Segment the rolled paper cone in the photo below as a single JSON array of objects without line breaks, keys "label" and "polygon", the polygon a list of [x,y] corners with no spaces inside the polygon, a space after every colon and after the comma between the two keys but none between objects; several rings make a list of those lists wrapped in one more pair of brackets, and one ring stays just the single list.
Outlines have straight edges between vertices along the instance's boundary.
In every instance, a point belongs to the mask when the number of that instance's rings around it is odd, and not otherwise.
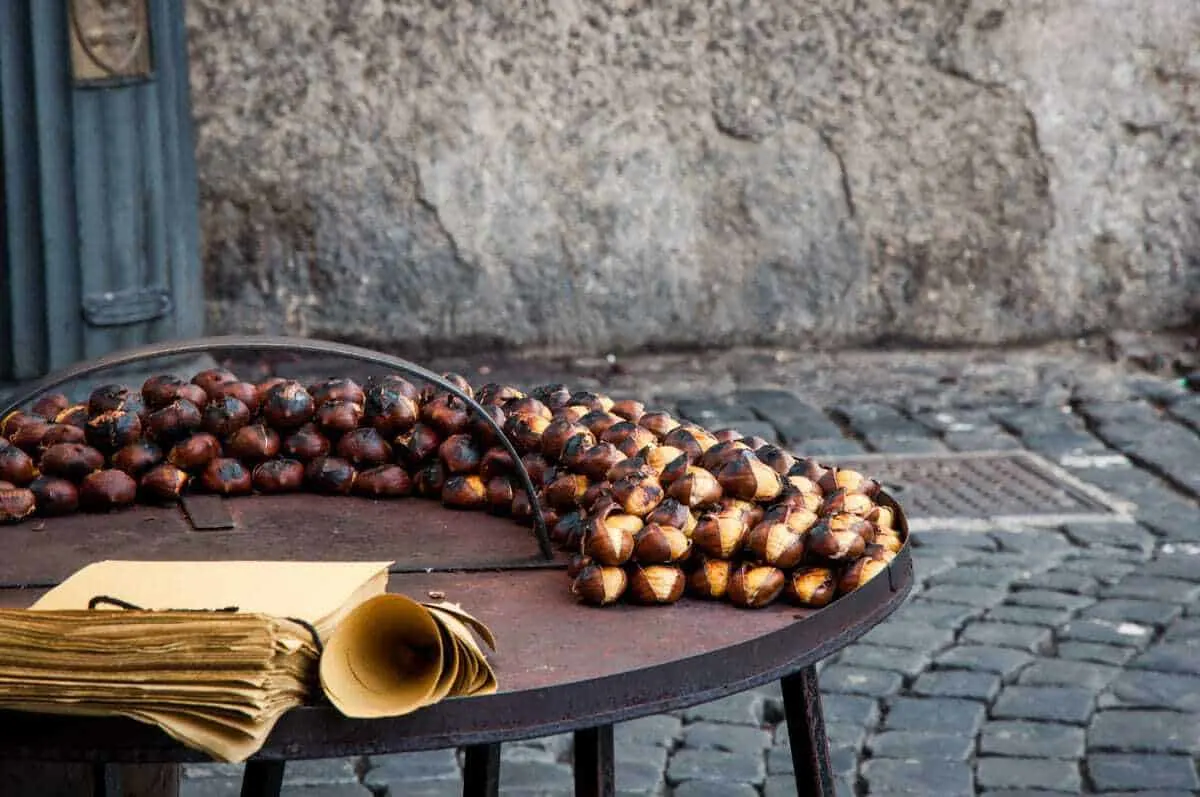
[{"label": "rolled paper cone", "polygon": [[431,613],[417,602],[399,594],[384,594],[372,598],[359,605],[346,617],[326,644],[319,667],[321,685],[332,704],[348,717],[369,718],[405,715],[427,704],[441,682],[444,668],[444,652],[441,629]]},{"label": "rolled paper cone", "polygon": [[428,699],[429,703],[435,703],[445,698],[451,694],[459,676],[461,656],[459,648],[452,634],[443,627],[440,631],[442,641],[443,659],[443,668],[438,683]]}]

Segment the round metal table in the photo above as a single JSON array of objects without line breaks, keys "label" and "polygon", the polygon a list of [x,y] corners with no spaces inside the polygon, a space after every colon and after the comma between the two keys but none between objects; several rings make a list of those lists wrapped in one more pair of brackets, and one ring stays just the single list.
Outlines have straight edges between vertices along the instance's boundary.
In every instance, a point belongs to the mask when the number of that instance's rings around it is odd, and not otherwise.
[{"label": "round metal table", "polygon": [[[888,569],[859,590],[818,611],[802,609],[779,602],[758,612],[687,598],[670,607],[614,606],[598,609],[581,606],[569,594],[562,556],[546,562],[528,531],[509,520],[475,512],[457,512],[420,498],[391,502],[295,495],[224,500],[204,497],[181,509],[137,508],[105,516],[76,515],[3,529],[9,552],[0,565],[0,606],[27,607],[47,587],[97,558],[396,560],[388,589],[422,599],[433,590],[462,605],[494,629],[499,647],[492,659],[500,684],[494,695],[448,700],[404,717],[352,721],[328,706],[301,707],[284,714],[262,750],[248,762],[242,788],[243,797],[278,795],[286,760],[466,747],[464,795],[498,794],[501,743],[574,731],[576,794],[614,794],[613,723],[704,703],[780,679],[799,795],[834,793],[814,664],[861,636],[897,608],[911,587],[912,565],[907,544]],[[121,794],[122,764],[168,764],[205,759],[152,727],[124,719],[82,718],[0,712],[0,762],[12,778],[24,771],[32,795],[52,762],[92,765],[92,794]],[[154,793],[171,794],[173,786],[167,776]]]}]

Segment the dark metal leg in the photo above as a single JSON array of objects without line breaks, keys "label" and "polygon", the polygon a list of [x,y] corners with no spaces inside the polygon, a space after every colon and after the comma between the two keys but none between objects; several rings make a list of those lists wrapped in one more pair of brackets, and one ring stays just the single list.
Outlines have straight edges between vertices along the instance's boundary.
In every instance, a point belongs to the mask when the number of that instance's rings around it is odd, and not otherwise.
[{"label": "dark metal leg", "polygon": [[834,785],[819,690],[817,673],[815,667],[809,667],[782,679],[781,683],[797,791],[797,795],[817,795],[832,797],[834,793]]},{"label": "dark metal leg", "polygon": [[575,797],[615,797],[614,749],[613,728],[610,724],[574,732],[574,767]]},{"label": "dark metal leg", "polygon": [[470,745],[466,749],[463,797],[498,797],[499,791],[500,759],[501,744]]},{"label": "dark metal leg", "polygon": [[93,797],[122,797],[121,771],[118,766],[98,763],[93,765]]},{"label": "dark metal leg", "polygon": [[286,761],[249,761],[246,765],[242,781],[241,797],[280,797]]}]

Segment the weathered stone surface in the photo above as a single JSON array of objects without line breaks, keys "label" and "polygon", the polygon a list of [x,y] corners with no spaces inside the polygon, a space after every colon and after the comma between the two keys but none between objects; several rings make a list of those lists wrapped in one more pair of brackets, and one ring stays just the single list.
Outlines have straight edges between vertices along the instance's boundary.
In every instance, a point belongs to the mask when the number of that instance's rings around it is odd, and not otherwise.
[{"label": "weathered stone surface", "polygon": [[1008,686],[1001,692],[991,710],[992,716],[1001,719],[1013,719],[1054,722],[1081,725],[1086,723],[1093,710],[1094,690],[1072,687],[1042,687]]},{"label": "weathered stone surface", "polygon": [[867,744],[873,758],[914,759],[928,761],[966,761],[974,749],[974,740],[972,736],[899,731],[889,731],[873,736]]},{"label": "weathered stone surface", "polygon": [[1019,677],[1019,682],[1024,685],[1052,685],[1077,686],[1097,691],[1108,685],[1120,673],[1118,668],[1091,662],[1086,662],[1049,658],[1038,660],[1022,671]]},{"label": "weathered stone surface", "polygon": [[248,4],[188,3],[210,327],[223,330],[267,330],[422,346],[471,343],[605,348],[674,343],[853,341],[893,334],[918,340],[986,342],[1073,333],[1101,325],[1157,326],[1185,321],[1197,285],[1194,152],[1197,100],[1187,91],[1200,69],[1188,55],[1200,23],[1200,10],[1187,0],[1159,0],[1116,7],[1094,0],[1046,8],[1039,2],[896,5],[878,0],[847,6],[826,0],[811,8],[775,2],[520,6],[367,2],[349,13],[342,3],[287,1],[252,22]]},{"label": "weathered stone surface", "polygon": [[1082,785],[1078,765],[1073,761],[1050,759],[991,757],[979,758],[976,768],[976,783],[984,789],[1009,788],[1036,788],[1078,794]]},{"label": "weathered stone surface", "polygon": [[900,690],[903,684],[902,676],[898,673],[883,670],[859,668],[838,664],[827,668],[821,673],[820,680],[822,690],[837,693],[857,694],[872,697],[884,697],[894,694]]},{"label": "weathered stone surface", "polygon": [[896,672],[908,677],[914,677],[926,669],[930,663],[930,656],[922,651],[866,644],[856,644],[850,646],[843,651],[839,658],[839,663],[861,668],[872,668]]},{"label": "weathered stone surface", "polygon": [[984,724],[981,734],[979,750],[982,755],[1012,756],[1024,758],[1056,758],[1077,759],[1083,755],[1085,737],[1083,728],[1042,722],[995,721]]},{"label": "weathered stone surface", "polygon": [[1109,750],[1123,752],[1140,752],[1200,754],[1200,720],[1195,715],[1183,714],[1171,711],[1101,711],[1095,715],[1088,731],[1088,746],[1092,749]]},{"label": "weathered stone surface", "polygon": [[912,693],[925,696],[938,697],[967,698],[986,701],[992,699],[1000,689],[1000,677],[996,674],[963,670],[939,670],[921,675],[912,686]]},{"label": "weathered stone surface", "polygon": [[936,664],[937,668],[974,670],[979,672],[995,673],[1007,678],[1033,660],[1032,654],[1017,649],[972,645],[965,645],[952,648],[937,657]]},{"label": "weathered stone surface", "polygon": [[683,738],[683,747],[694,749],[713,749],[732,752],[760,753],[771,745],[771,734],[763,729],[735,725],[700,722],[686,727]]},{"label": "weathered stone surface", "polygon": [[912,731],[957,734],[972,736],[977,732],[984,719],[985,707],[980,703],[968,700],[943,698],[918,698],[902,697],[892,701],[884,726],[885,730]]},{"label": "weathered stone surface", "polygon": [[1122,789],[1200,789],[1200,783],[1193,762],[1186,756],[1137,755],[1103,754],[1089,756],[1087,760],[1088,774],[1098,790],[1107,791]]},{"label": "weathered stone surface", "polygon": [[870,794],[916,794],[925,795],[934,794],[958,797],[970,797],[974,794],[970,769],[966,764],[941,761],[935,767],[916,760],[902,760],[880,759],[866,762],[862,768],[862,775],[866,779]]},{"label": "weathered stone surface", "polygon": [[765,760],[761,751],[755,754],[741,753],[730,753],[712,750],[692,750],[684,749],[671,756],[667,771],[667,778],[673,785],[688,780],[702,780],[723,783],[761,783],[765,777]]}]

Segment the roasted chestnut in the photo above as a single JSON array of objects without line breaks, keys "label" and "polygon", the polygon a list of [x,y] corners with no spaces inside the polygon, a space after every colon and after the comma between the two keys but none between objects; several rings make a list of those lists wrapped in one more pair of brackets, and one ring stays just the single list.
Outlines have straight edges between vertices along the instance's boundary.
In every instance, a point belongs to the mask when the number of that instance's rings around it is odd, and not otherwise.
[{"label": "roasted chestnut", "polygon": [[105,453],[112,453],[140,438],[143,426],[137,413],[118,410],[111,410],[93,416],[89,421],[85,430],[87,442],[93,447]]},{"label": "roasted chestnut", "polygon": [[246,382],[232,382],[221,384],[214,389],[214,399],[230,397],[238,399],[247,406],[252,414],[256,412],[259,406],[260,402],[257,386]]},{"label": "roasted chestnut", "polygon": [[305,474],[305,481],[309,488],[315,492],[325,494],[347,494],[352,490],[356,475],[355,469],[348,461],[339,458],[326,456],[315,459],[307,466]]},{"label": "roasted chestnut", "polygon": [[392,447],[380,434],[377,430],[371,427],[362,427],[345,434],[337,443],[336,452],[339,457],[348,461],[357,467],[369,468],[389,462],[392,457]]},{"label": "roasted chestnut", "polygon": [[209,462],[201,474],[200,482],[204,489],[210,492],[226,496],[243,495],[250,493],[253,489],[252,472],[239,460],[231,458],[216,458]]},{"label": "roasted chestnut", "polygon": [[35,420],[24,423],[8,437],[10,444],[19,448],[32,455],[36,455],[43,445],[45,436],[53,425],[39,418]]},{"label": "roasted chestnut", "polygon": [[450,473],[455,474],[476,472],[480,466],[482,455],[471,436],[467,434],[459,434],[448,437],[439,447],[439,455]]},{"label": "roasted chestnut", "polygon": [[[76,443],[61,443],[48,447],[43,453],[40,460],[40,470],[46,475],[60,477],[77,483],[91,473],[104,467],[105,459],[102,453],[95,449],[85,445]],[[0,477],[18,484],[24,484],[32,479],[32,475],[23,480],[11,478],[13,474],[5,469],[4,464],[7,451],[0,451]],[[24,473],[33,474],[32,462]]]},{"label": "roasted chestnut", "polygon": [[179,390],[184,384],[189,384],[182,379],[173,375],[165,374],[150,376],[143,384],[141,390],[144,402],[149,410],[157,410],[169,404],[178,397]]},{"label": "roasted chestnut", "polygon": [[279,454],[281,443],[279,435],[271,428],[262,423],[254,423],[241,428],[230,437],[225,447],[227,454],[247,462],[258,462],[275,457]]},{"label": "roasted chestnut", "polygon": [[233,396],[218,396],[213,397],[203,410],[201,428],[205,431],[219,438],[226,438],[232,435],[245,426],[250,423],[252,414],[250,408],[240,399]]},{"label": "roasted chestnut", "polygon": [[294,381],[285,381],[274,386],[268,390],[260,408],[261,414],[270,425],[279,430],[299,428],[313,417],[315,406],[313,398],[303,386]]},{"label": "roasted chestnut", "polygon": [[73,426],[83,430],[86,426],[87,422],[90,418],[86,404],[74,404],[64,409],[55,416],[53,423]]},{"label": "roasted chestnut", "polygon": [[[487,420],[477,413],[473,415],[468,425],[471,434],[478,445],[486,448],[500,445],[501,432],[496,432],[496,427],[503,428],[508,416],[498,405],[483,405],[483,412],[487,415]],[[488,422],[489,418],[496,426]]]},{"label": "roasted chestnut", "polygon": [[201,432],[177,443],[170,449],[167,458],[170,463],[182,469],[195,472],[203,469],[213,460],[221,456],[222,451],[220,442],[217,438],[208,433]]},{"label": "roasted chestnut", "polygon": [[361,406],[365,403],[365,392],[361,386],[352,379],[335,377],[331,377],[309,386],[308,390],[318,408],[328,402],[335,401],[344,401]]},{"label": "roasted chestnut", "polygon": [[81,483],[79,490],[79,504],[82,509],[95,512],[111,510],[132,504],[137,496],[137,484],[133,478],[122,471],[110,469],[96,471],[87,475]]},{"label": "roasted chestnut", "polygon": [[144,414],[147,409],[140,393],[124,385],[114,384],[107,384],[96,388],[89,394],[88,405],[89,415],[93,417],[110,412],[129,412],[135,414]]},{"label": "roasted chestnut", "polygon": [[41,396],[31,407],[31,413],[48,421],[53,421],[57,415],[71,405],[70,399],[63,393],[52,393]]},{"label": "roasted chestnut", "polygon": [[487,503],[486,485],[477,474],[455,474],[447,478],[441,492],[442,503],[448,507],[463,509],[479,509],[485,507]]},{"label": "roasted chestnut", "polygon": [[327,455],[331,450],[331,444],[327,437],[322,435],[314,424],[309,423],[302,426],[287,436],[282,443],[282,450],[285,455],[305,462],[311,461],[319,457]]},{"label": "roasted chestnut", "polygon": [[252,480],[255,489],[264,494],[274,494],[294,492],[299,490],[303,487],[305,476],[305,467],[300,461],[285,458],[268,460],[259,464],[252,473]]},{"label": "roasted chestnut", "polygon": [[210,398],[217,396],[217,390],[221,385],[240,381],[237,375],[227,369],[218,367],[204,370],[194,375],[190,382],[202,388]]},{"label": "roasted chestnut", "polygon": [[35,495],[37,510],[41,515],[48,516],[66,515],[75,511],[79,505],[79,494],[75,485],[66,479],[50,476],[40,476],[29,484],[29,490]]},{"label": "roasted chestnut", "polygon": [[42,447],[46,448],[55,444],[67,442],[74,443],[83,443],[87,439],[83,428],[69,424],[59,423],[51,423],[42,436],[41,443]]},{"label": "roasted chestnut", "polygon": [[443,393],[435,396],[420,407],[419,417],[421,421],[432,426],[444,437],[466,431],[470,418],[470,414],[465,402],[451,394]]},{"label": "roasted chestnut", "polygon": [[166,446],[186,438],[200,428],[203,418],[200,407],[188,399],[178,398],[149,414],[146,420],[146,427],[151,436]]},{"label": "roasted chestnut", "polygon": [[169,463],[163,463],[156,466],[142,476],[139,484],[140,492],[144,499],[153,502],[173,502],[179,499],[190,480],[190,476],[183,470]]},{"label": "roasted chestnut", "polygon": [[8,524],[17,523],[32,515],[36,508],[36,498],[33,492],[27,488],[0,489],[0,524]]},{"label": "roasted chestnut", "polygon": [[415,475],[415,489],[418,495],[429,498],[439,498],[447,481],[448,474],[444,465],[439,459],[435,459],[420,468]]},{"label": "roasted chestnut", "polygon": [[360,404],[346,400],[334,399],[326,401],[318,406],[315,417],[317,426],[328,436],[335,437],[349,432],[357,428],[364,415],[364,409]]},{"label": "roasted chestnut", "polygon": [[357,494],[373,498],[393,498],[411,495],[413,488],[412,480],[407,472],[401,466],[388,464],[378,466],[358,473],[353,486],[353,491]]},{"label": "roasted chestnut", "polygon": [[409,468],[415,469],[426,463],[437,451],[442,441],[441,437],[433,427],[422,423],[417,423],[408,434],[397,438],[393,442],[393,447],[398,460]]},{"label": "roasted chestnut", "polygon": [[148,471],[163,460],[163,452],[156,444],[141,439],[122,448],[111,457],[111,466],[128,474],[136,480],[140,479]]}]

